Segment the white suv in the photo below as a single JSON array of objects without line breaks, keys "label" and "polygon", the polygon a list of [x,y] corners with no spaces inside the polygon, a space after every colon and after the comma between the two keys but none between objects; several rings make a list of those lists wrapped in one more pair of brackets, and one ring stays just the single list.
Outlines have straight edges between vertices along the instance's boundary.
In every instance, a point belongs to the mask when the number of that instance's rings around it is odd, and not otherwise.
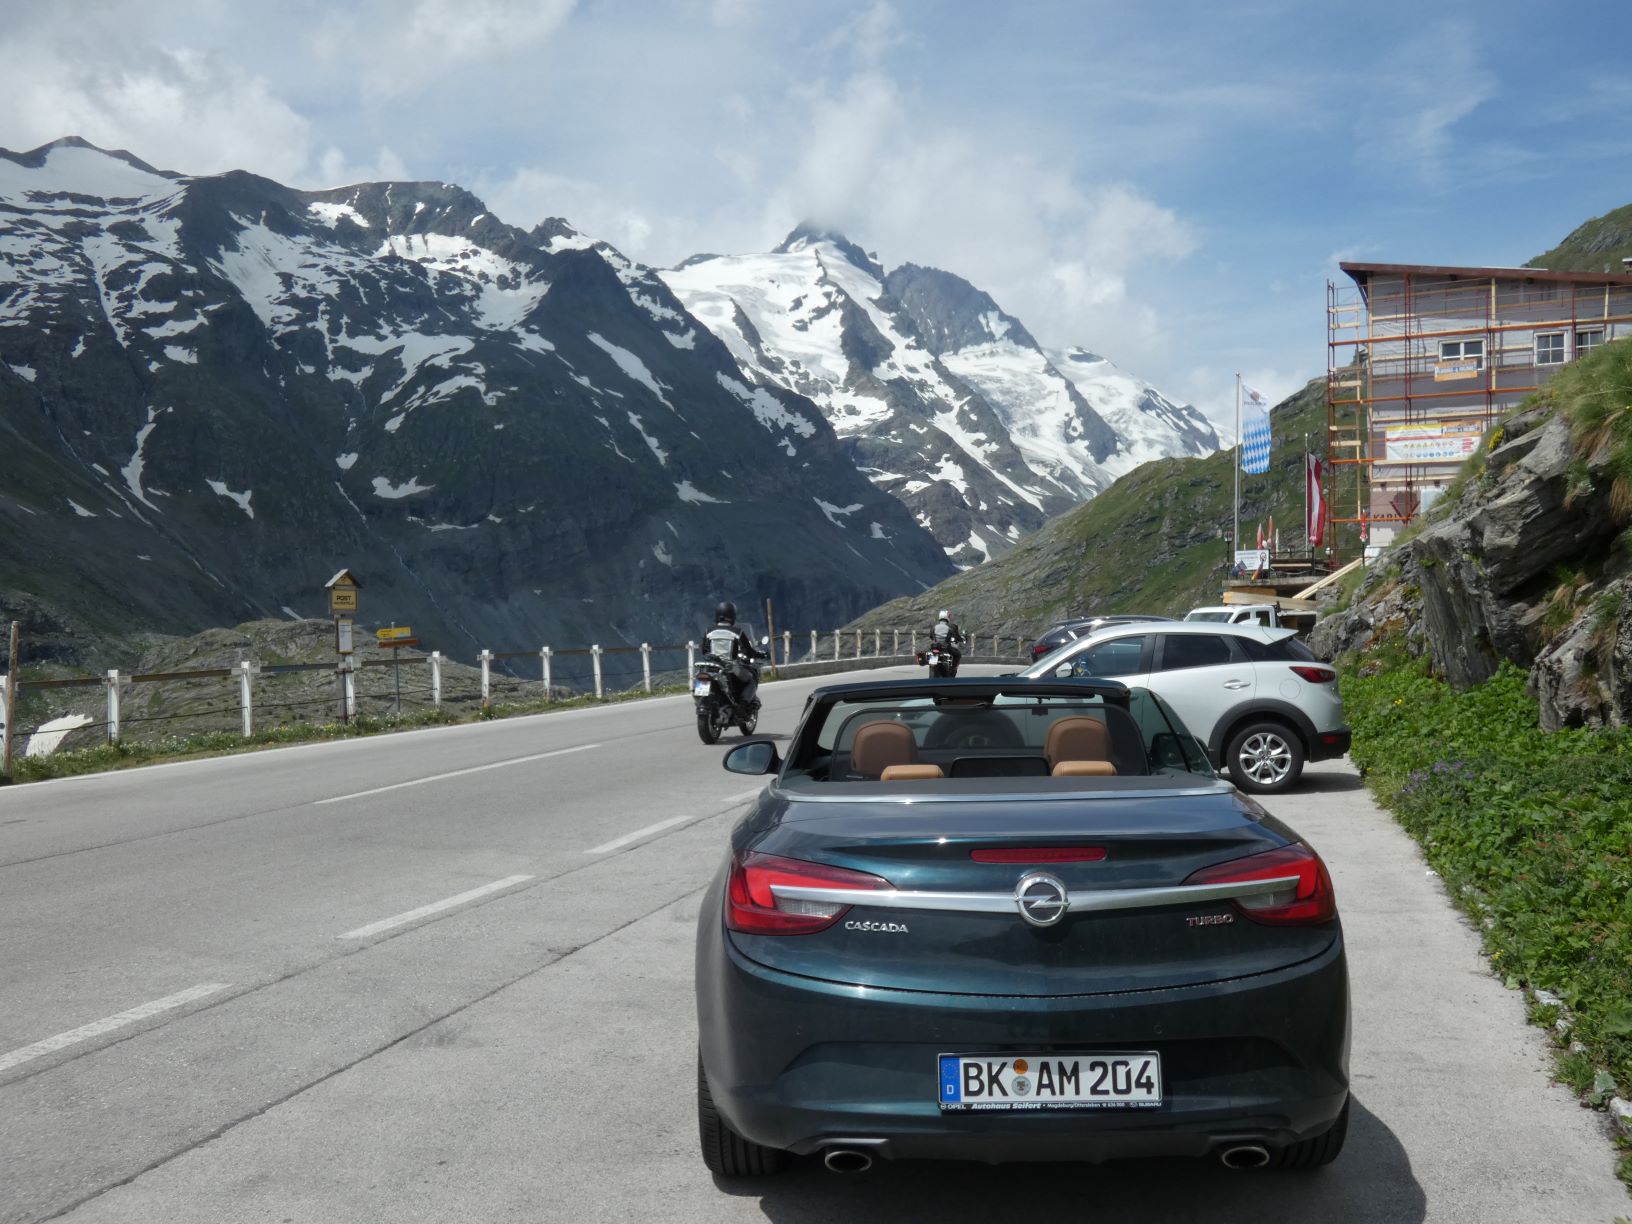
[{"label": "white suv", "polygon": [[1059,648],[1020,674],[1029,677],[1083,676],[1114,680],[1151,689],[1165,699],[1241,790],[1260,793],[1282,792],[1297,781],[1306,761],[1340,757],[1350,749],[1351,732],[1345,723],[1335,670],[1317,661],[1290,629],[1200,622],[1127,624],[1106,628]]}]

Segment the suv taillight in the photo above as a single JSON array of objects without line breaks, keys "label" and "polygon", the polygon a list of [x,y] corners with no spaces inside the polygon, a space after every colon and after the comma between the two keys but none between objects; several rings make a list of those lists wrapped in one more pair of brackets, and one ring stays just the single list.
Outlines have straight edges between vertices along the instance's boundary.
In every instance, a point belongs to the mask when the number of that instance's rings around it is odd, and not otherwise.
[{"label": "suv taillight", "polygon": [[852,907],[848,904],[778,897],[772,892],[773,885],[872,890],[892,889],[890,882],[872,874],[755,852],[743,852],[733,859],[728,876],[725,921],[728,929],[740,933],[762,935],[784,935],[814,933],[831,927]]},{"label": "suv taillight", "polygon": [[1310,683],[1328,683],[1334,681],[1337,677],[1336,671],[1328,667],[1309,665],[1294,665],[1289,669],[1302,679]]},{"label": "suv taillight", "polygon": [[1305,845],[1298,843],[1198,870],[1185,880],[1188,885],[1233,883],[1296,877],[1284,887],[1273,892],[1232,899],[1232,904],[1249,920],[1270,925],[1318,925],[1336,918],[1335,894],[1328,872],[1318,855]]}]

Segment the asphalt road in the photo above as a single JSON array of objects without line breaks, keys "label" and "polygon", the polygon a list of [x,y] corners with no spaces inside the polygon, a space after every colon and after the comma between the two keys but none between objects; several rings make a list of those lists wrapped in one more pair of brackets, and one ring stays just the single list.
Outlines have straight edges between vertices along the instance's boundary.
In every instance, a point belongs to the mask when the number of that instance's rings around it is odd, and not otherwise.
[{"label": "asphalt road", "polygon": [[[1208,1164],[1143,1163],[1099,1168],[904,1164],[845,1179],[808,1166],[763,1183],[717,1186],[698,1160],[693,1107],[692,933],[699,894],[752,787],[695,740],[688,698],[653,701],[0,790],[0,1224],[47,1219],[281,1222],[555,1220],[987,1221],[1021,1214],[1110,1221],[1608,1221],[1632,1212],[1596,1118],[1547,1081],[1544,1041],[1524,1025],[1520,1001],[1495,981],[1417,853],[1342,765],[1315,767],[1308,788],[1271,805],[1324,853],[1336,880],[1352,956],[1356,1113],[1344,1156],[1321,1174],[1231,1174]],[[788,732],[814,680],[766,686],[763,731]]]}]

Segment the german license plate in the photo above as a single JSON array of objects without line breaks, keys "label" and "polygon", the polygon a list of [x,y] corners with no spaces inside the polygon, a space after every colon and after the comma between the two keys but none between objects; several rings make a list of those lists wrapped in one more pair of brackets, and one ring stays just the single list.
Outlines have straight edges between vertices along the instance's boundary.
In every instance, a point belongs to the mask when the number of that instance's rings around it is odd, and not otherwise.
[{"label": "german license plate", "polygon": [[710,682],[706,681],[694,681],[693,688],[694,695],[700,697],[705,697],[710,694],[712,686]]},{"label": "german license plate", "polygon": [[1155,1108],[1162,1103],[1160,1058],[1157,1052],[1112,1052],[1075,1055],[1036,1054],[974,1055],[943,1054],[938,1057],[939,1105],[942,1112],[1075,1110],[1109,1108]]}]

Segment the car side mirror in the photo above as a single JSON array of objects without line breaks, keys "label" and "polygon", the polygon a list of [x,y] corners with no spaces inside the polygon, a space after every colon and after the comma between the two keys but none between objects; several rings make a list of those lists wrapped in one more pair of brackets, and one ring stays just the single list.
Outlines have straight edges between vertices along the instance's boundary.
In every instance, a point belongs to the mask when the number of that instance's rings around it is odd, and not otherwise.
[{"label": "car side mirror", "polygon": [[759,776],[774,773],[782,764],[774,744],[767,740],[751,740],[733,748],[724,756],[723,765],[727,771],[739,774]]}]

